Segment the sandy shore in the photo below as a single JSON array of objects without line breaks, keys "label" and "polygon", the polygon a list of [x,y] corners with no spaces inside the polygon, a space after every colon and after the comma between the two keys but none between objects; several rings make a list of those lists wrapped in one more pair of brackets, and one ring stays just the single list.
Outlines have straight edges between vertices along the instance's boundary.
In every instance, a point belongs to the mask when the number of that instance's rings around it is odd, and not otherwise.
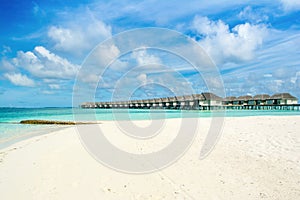
[{"label": "sandy shore", "polygon": [[[153,173],[136,175],[118,172],[100,164],[83,147],[74,127],[55,132],[16,143],[0,151],[0,198],[5,200],[24,199],[127,199],[222,199],[266,199],[291,200],[300,199],[300,116],[278,117],[253,117],[225,118],[222,136],[211,154],[203,160],[199,160],[199,154],[210,124],[211,119],[207,118],[200,119],[200,129],[190,149],[175,163],[167,168]],[[156,149],[162,148],[173,139],[181,119],[168,119],[163,126],[161,134],[148,140],[138,140],[128,139],[126,135],[121,134],[114,122],[105,122],[99,125],[107,137],[109,141],[119,148],[134,153],[148,153]],[[138,126],[147,126],[148,121],[138,121]]]}]

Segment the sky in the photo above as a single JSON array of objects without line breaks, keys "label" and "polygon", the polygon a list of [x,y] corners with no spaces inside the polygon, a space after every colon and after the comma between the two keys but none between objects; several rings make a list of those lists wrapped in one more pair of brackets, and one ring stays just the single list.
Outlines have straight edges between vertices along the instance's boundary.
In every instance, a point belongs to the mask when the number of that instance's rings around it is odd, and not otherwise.
[{"label": "sky", "polygon": [[[169,52],[145,46],[122,55],[120,48],[117,44],[112,44],[104,51],[99,50],[97,58],[93,57],[93,52],[98,51],[96,46],[128,30],[152,27],[163,28],[176,31],[189,37],[199,45],[215,65],[221,77],[226,96],[254,95],[263,93],[272,94],[282,92],[288,92],[300,99],[300,0],[279,0],[243,1],[215,0],[160,1],[156,0],[138,1],[133,0],[115,1],[78,0],[70,1],[47,0],[35,1],[2,0],[0,6],[0,107],[67,107],[72,106],[74,90],[74,83],[79,80],[87,84],[86,87],[93,88],[92,82],[97,84],[94,94],[97,101],[108,101],[115,95],[116,99],[121,100],[128,97],[135,99],[162,97],[174,94],[174,87],[177,94],[186,94],[186,87],[192,88],[192,92],[199,93],[208,91],[207,83],[203,79],[202,74],[194,70],[193,66],[184,59]],[[117,58],[108,66],[98,66],[102,63],[97,63],[97,67],[106,69],[104,73],[100,74],[90,72],[83,77],[77,74],[85,65],[105,58]]]}]

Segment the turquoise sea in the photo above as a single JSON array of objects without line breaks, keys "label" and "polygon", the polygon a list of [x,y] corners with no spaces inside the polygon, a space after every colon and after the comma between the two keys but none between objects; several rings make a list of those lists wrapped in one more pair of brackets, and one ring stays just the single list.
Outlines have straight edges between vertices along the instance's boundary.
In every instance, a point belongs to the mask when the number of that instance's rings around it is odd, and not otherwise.
[{"label": "turquoise sea", "polygon": [[20,120],[32,119],[55,120],[74,121],[74,117],[78,121],[86,121],[97,120],[101,121],[108,120],[135,120],[152,119],[175,118],[202,117],[223,116],[223,115],[231,117],[258,116],[277,116],[300,115],[300,111],[290,111],[268,110],[238,110],[222,112],[220,111],[213,112],[207,111],[192,111],[176,110],[130,109],[131,110],[123,109],[91,109],[69,108],[0,108],[0,147],[5,143],[9,143],[13,141],[19,140],[39,134],[45,134],[54,130],[65,127],[54,125],[29,125],[19,124]]}]

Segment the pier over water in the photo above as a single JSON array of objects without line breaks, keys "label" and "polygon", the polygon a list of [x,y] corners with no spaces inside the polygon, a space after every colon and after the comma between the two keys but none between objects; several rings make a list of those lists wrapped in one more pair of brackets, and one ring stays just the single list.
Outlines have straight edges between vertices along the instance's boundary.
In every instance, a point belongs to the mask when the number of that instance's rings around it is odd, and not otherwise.
[{"label": "pier over water", "polygon": [[254,97],[248,95],[236,97],[232,96],[224,98],[218,96],[212,93],[206,92],[205,93],[189,95],[168,97],[163,98],[159,98],[136,100],[122,101],[100,102],[85,102],[80,105],[81,108],[88,108],[111,109],[119,109],[123,108],[136,109],[171,109],[194,110],[222,110],[226,109],[235,110],[296,110],[300,111],[300,105],[297,98],[288,93],[278,93],[271,96],[267,94],[261,94],[253,96]]}]

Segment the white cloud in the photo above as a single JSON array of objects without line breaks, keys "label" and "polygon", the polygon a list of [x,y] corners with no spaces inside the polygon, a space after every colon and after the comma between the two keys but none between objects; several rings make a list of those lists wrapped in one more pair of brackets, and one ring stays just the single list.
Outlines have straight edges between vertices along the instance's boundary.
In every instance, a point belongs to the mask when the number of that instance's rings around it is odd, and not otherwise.
[{"label": "white cloud", "polygon": [[255,51],[263,42],[263,40],[267,34],[267,29],[265,25],[252,25],[248,23],[242,24],[237,25],[230,30],[229,26],[222,21],[210,21],[207,17],[203,17],[195,16],[193,23],[193,27],[197,32],[197,33],[203,37],[199,42],[200,44],[214,60],[218,64],[224,64],[228,62],[238,62],[251,60],[255,56]]},{"label": "white cloud", "polygon": [[275,82],[277,86],[283,86],[281,85],[285,82],[283,80],[277,79],[279,80],[274,80],[274,84]]},{"label": "white cloud", "polygon": [[93,85],[98,83],[98,82],[102,80],[100,76],[93,73],[84,72],[84,73],[79,74],[78,79],[79,77],[80,81],[82,81],[86,83],[92,84]]},{"label": "white cloud", "polygon": [[75,77],[76,74],[80,66],[74,65],[67,60],[51,52],[45,48],[41,46],[37,46],[33,51],[26,51],[28,52],[19,51],[16,58],[13,59],[13,63],[17,66],[24,69],[28,71],[33,75],[40,78],[69,79]]},{"label": "white cloud", "polygon": [[132,58],[136,59],[136,61],[138,65],[139,66],[151,64],[160,64],[161,62],[160,58],[154,55],[148,54],[146,49],[138,49],[140,50],[133,51],[132,56]]},{"label": "white cloud", "polygon": [[[96,62],[97,64],[104,65],[109,64],[109,63],[113,61],[114,63],[118,57],[120,53],[120,51],[117,46],[116,46],[113,44],[109,45],[103,46],[100,47],[97,47],[97,49],[95,49],[93,53],[89,55],[88,61]],[[106,66],[102,66],[104,67]]]},{"label": "white cloud", "polygon": [[81,20],[79,16],[79,20],[76,19],[77,23],[70,23],[63,26],[51,26],[48,31],[48,36],[54,43],[54,47],[59,50],[76,55],[81,55],[87,51],[92,50],[98,43],[111,36],[111,27],[103,23],[102,21],[91,18],[86,19],[82,19]]},{"label": "white cloud", "polygon": [[34,15],[41,18],[46,16],[46,12],[42,9],[41,8],[36,2],[32,2],[33,4],[33,6],[32,11]]},{"label": "white cloud", "polygon": [[[85,83],[92,85],[99,83],[102,87],[103,85],[104,80],[103,82],[102,76],[105,76],[106,79],[114,79],[116,74],[120,73],[122,71],[128,67],[128,63],[123,61],[119,60],[120,51],[116,45],[112,44],[109,44],[105,45],[101,45],[99,46],[95,49],[93,51],[85,61],[82,66],[79,73],[77,78]],[[114,72],[108,76],[106,75],[105,74],[107,70],[109,71],[113,70]],[[112,82],[111,80],[108,82]]]},{"label": "white cloud", "polygon": [[137,80],[139,80],[143,86],[144,85],[147,84],[147,75],[144,73],[140,74],[137,78]]},{"label": "white cloud", "polygon": [[272,74],[264,74],[263,77],[266,78],[272,78]]},{"label": "white cloud", "polygon": [[56,84],[49,84],[49,88],[54,89],[60,89],[60,85]]},{"label": "white cloud", "polygon": [[3,55],[8,54],[6,53],[11,53],[12,51],[10,47],[8,46],[3,45],[3,49],[1,53]]},{"label": "white cloud", "polygon": [[296,72],[295,76],[292,76],[290,80],[292,82],[290,83],[297,84],[297,81],[300,81],[300,71]]},{"label": "white cloud", "polygon": [[300,1],[298,0],[280,0],[282,4],[285,11],[289,11],[300,10]]},{"label": "white cloud", "polygon": [[42,94],[51,95],[55,93],[54,91],[43,90],[42,93]]},{"label": "white cloud", "polygon": [[260,23],[266,21],[268,21],[269,17],[262,12],[255,11],[249,6],[245,7],[238,15],[238,17],[241,19],[245,19],[255,23]]},{"label": "white cloud", "polygon": [[4,76],[6,78],[12,83],[15,85],[20,86],[24,86],[31,87],[35,86],[35,84],[33,80],[29,78],[25,75],[23,75],[19,73],[5,73]]},{"label": "white cloud", "polygon": [[6,59],[2,59],[0,65],[0,72],[2,70],[7,71],[11,71],[15,70],[15,66],[7,60]]}]

